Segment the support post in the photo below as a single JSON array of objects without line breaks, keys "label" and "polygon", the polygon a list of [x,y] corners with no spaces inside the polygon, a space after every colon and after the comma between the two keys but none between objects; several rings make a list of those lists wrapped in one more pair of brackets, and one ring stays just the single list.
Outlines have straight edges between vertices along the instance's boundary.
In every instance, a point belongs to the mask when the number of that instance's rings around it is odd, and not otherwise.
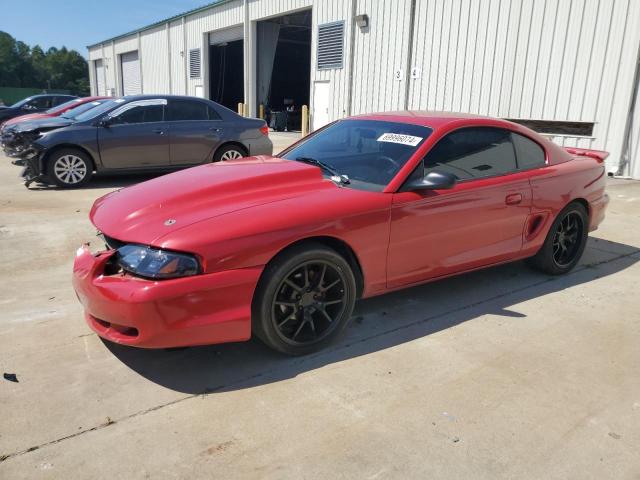
[{"label": "support post", "polygon": [[259,106],[259,118],[264,120],[265,119],[264,110],[264,106],[265,105],[261,104]]},{"label": "support post", "polygon": [[303,104],[302,109],[301,120],[302,126],[301,124],[302,136],[304,137],[308,135],[309,131],[309,113],[308,106]]}]

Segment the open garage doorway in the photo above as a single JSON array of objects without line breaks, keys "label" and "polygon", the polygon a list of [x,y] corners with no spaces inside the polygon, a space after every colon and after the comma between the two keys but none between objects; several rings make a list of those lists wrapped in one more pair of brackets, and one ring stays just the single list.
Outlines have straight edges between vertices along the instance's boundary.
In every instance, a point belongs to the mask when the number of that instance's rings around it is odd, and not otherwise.
[{"label": "open garage doorway", "polygon": [[301,106],[309,104],[311,64],[311,9],[302,11],[258,22],[257,27],[257,112],[260,104],[264,106],[266,119],[269,125],[276,130],[292,130],[296,131],[301,129]]},{"label": "open garage doorway", "polygon": [[241,26],[220,31],[209,33],[209,95],[210,99],[232,110],[237,111],[238,103],[244,102],[244,51],[243,30]]}]

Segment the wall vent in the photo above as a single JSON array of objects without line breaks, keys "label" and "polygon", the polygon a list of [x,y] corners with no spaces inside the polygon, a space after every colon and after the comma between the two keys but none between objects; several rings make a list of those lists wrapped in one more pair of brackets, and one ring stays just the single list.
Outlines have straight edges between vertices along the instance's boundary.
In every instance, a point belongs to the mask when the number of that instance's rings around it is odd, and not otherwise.
[{"label": "wall vent", "polygon": [[323,24],[318,26],[317,68],[318,70],[327,69],[336,69],[343,68],[344,42],[344,21]]},{"label": "wall vent", "polygon": [[197,48],[198,49],[191,49],[189,52],[189,72],[190,78],[195,79],[200,78],[201,74],[201,49]]}]

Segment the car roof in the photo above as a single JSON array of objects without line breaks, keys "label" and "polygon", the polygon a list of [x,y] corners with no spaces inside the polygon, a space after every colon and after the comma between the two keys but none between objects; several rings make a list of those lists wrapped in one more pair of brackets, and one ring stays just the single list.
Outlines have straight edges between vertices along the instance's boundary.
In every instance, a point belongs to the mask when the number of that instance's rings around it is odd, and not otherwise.
[{"label": "car roof", "polygon": [[32,98],[51,97],[68,97],[72,99],[75,98],[79,98],[79,97],[69,94],[68,94],[46,93],[48,94],[40,94],[32,95],[24,99],[29,98],[34,99]]},{"label": "car roof", "polygon": [[436,111],[414,110],[408,110],[406,111],[395,111],[366,114],[349,117],[353,119],[359,119],[389,121],[403,123],[411,123],[426,126],[435,129],[440,128],[453,123],[467,122],[471,124],[482,124],[484,123],[494,125],[498,123],[505,125],[513,125],[512,123],[501,119],[485,116],[466,113]]},{"label": "car roof", "polygon": [[191,96],[179,95],[155,94],[157,95],[149,94],[144,94],[142,95],[127,95],[120,98],[130,101],[150,99],[185,99],[201,101],[209,102],[210,100],[204,98]]}]

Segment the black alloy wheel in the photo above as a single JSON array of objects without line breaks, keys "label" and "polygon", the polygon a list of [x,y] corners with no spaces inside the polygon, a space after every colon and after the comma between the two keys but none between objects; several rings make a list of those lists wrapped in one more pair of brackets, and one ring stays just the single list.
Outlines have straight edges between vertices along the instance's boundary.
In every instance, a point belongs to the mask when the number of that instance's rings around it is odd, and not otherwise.
[{"label": "black alloy wheel", "polygon": [[322,349],[336,338],[348,324],[356,300],[356,280],[350,265],[338,252],[322,244],[311,242],[292,247],[280,254],[267,265],[259,282],[252,304],[252,324],[254,334],[270,347],[289,355],[303,355]]},{"label": "black alloy wheel", "polygon": [[573,202],[563,209],[557,216],[550,228],[545,241],[535,256],[527,259],[527,263],[536,269],[549,274],[558,275],[566,273],[573,269],[580,259],[587,244],[589,217],[586,209],[581,203]]},{"label": "black alloy wheel", "polygon": [[579,249],[582,237],[584,227],[581,216],[576,211],[570,211],[564,216],[558,224],[553,239],[553,259],[558,267],[563,268],[572,263]]},{"label": "black alloy wheel", "polygon": [[331,262],[320,260],[313,260],[293,268],[280,283],[272,302],[272,321],[279,335],[284,341],[293,345],[300,345],[321,340],[328,335],[337,326],[346,306],[344,273],[335,267]]}]

